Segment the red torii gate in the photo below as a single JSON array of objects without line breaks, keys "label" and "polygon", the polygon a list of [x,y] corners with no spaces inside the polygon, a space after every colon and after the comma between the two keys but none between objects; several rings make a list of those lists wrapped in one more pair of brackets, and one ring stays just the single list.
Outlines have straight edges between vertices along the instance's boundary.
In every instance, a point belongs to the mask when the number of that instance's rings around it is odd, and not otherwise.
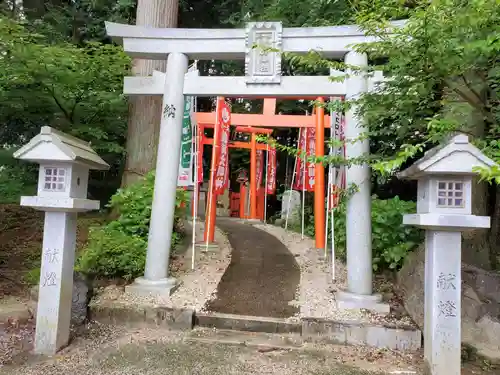
[{"label": "red torii gate", "polygon": [[[317,107],[314,116],[298,115],[286,115],[276,114],[276,98],[264,98],[263,114],[247,114],[231,113],[231,125],[237,127],[237,131],[251,132],[251,142],[234,141],[229,143],[229,148],[247,148],[251,149],[250,178],[250,219],[257,219],[257,197],[256,174],[256,149],[266,150],[268,145],[258,144],[256,140],[258,134],[270,134],[273,130],[264,128],[283,127],[316,128],[316,156],[324,156],[324,127],[330,127],[330,116],[325,115],[323,106]],[[316,243],[316,248],[325,249],[325,196],[324,167],[322,163],[316,163],[315,168],[314,203]],[[204,128],[213,128],[216,121],[216,112],[195,112],[195,118],[198,125],[198,132],[197,137],[203,137],[202,144],[213,145],[213,139],[204,138]],[[213,242],[214,238],[216,212],[215,195],[209,190],[209,199],[213,199],[210,205],[210,212],[206,214],[205,241]],[[198,152],[198,165],[201,165],[203,154]],[[324,103],[324,98],[317,98],[319,102]]]}]

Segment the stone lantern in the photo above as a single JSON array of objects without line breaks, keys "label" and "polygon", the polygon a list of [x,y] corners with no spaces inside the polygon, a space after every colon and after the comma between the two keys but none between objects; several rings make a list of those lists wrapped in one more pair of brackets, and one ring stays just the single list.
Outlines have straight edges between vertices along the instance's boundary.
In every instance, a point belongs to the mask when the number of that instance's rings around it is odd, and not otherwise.
[{"label": "stone lantern", "polygon": [[68,343],[71,315],[73,280],[73,272],[75,255],[77,220],[77,213],[86,211],[99,209],[99,201],[87,199],[89,169],[105,170],[109,168],[108,164],[98,156],[88,143],[44,125],[40,133],[27,144],[14,153],[14,158],[40,163],[37,196],[21,196],[21,205],[31,207],[45,212],[44,230],[36,324],[35,351],[38,354],[52,355]]},{"label": "stone lantern", "polygon": [[470,143],[467,136],[461,134],[455,136],[448,142],[429,151],[413,165],[399,174],[400,178],[418,180],[417,214],[404,215],[403,224],[416,226],[426,230],[425,247],[425,309],[424,332],[424,354],[430,375],[459,375],[461,366],[461,232],[478,228],[490,228],[490,217],[471,215],[471,203],[474,172],[474,167],[491,167],[496,164]]}]

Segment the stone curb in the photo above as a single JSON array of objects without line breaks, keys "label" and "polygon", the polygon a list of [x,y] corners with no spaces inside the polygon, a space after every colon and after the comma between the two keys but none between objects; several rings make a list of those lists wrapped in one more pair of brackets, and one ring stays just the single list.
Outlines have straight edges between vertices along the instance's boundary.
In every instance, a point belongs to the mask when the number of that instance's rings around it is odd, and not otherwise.
[{"label": "stone curb", "polygon": [[135,306],[113,305],[109,303],[102,303],[100,304],[94,304],[90,306],[90,318],[95,321],[105,324],[123,325],[131,327],[141,327],[153,325],[157,327],[165,327],[183,330],[189,330],[193,328],[194,314],[194,310],[190,309],[181,309],[158,306]]},{"label": "stone curb", "polygon": [[305,340],[314,341],[324,341],[339,344],[358,345],[362,345],[379,348],[385,348],[393,350],[410,351],[416,351],[420,349],[422,345],[422,334],[420,330],[409,327],[391,327],[387,326],[366,324],[355,322],[335,321],[323,319],[309,318],[302,318],[302,335]]},{"label": "stone curb", "polygon": [[91,305],[90,310],[91,319],[101,323],[137,327],[153,326],[184,330],[189,330],[196,326],[238,331],[274,333],[293,333],[300,334],[305,341],[314,342],[323,342],[348,345],[362,345],[371,347],[405,351],[418,351],[422,346],[422,335],[420,330],[409,327],[396,327],[312,318],[302,318],[300,323],[289,323],[285,319],[214,313],[196,312],[192,309],[181,309],[158,306],[127,306],[106,302]]},{"label": "stone curb", "polygon": [[288,323],[284,319],[265,317],[259,317],[229,314],[215,313],[195,313],[195,325],[212,328],[242,331],[255,332],[280,333],[301,333],[302,328],[300,323]]}]

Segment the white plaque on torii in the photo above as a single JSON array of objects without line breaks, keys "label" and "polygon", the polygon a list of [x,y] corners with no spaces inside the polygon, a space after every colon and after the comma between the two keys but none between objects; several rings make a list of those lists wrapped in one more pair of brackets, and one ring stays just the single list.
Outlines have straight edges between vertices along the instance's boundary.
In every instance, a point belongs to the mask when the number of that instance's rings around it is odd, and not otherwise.
[{"label": "white plaque on torii", "polygon": [[281,65],[282,43],[282,26],[280,22],[253,22],[247,24],[246,31],[245,71],[246,84],[267,84],[271,83],[278,84],[281,82]]}]

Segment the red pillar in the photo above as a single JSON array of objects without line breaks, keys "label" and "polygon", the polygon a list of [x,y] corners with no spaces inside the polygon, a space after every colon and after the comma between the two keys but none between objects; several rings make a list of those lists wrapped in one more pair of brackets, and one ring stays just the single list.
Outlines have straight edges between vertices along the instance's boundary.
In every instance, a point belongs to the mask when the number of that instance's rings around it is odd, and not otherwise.
[{"label": "red pillar", "polygon": [[[325,192],[324,169],[323,163],[316,163],[315,168],[314,202],[315,232],[315,241],[317,249],[325,249]],[[316,143],[315,148],[317,157],[324,157],[324,107],[322,106],[316,108],[315,125],[316,123]],[[325,103],[323,98],[318,98],[318,100],[321,104]]]},{"label": "red pillar", "polygon": [[[210,243],[214,241],[215,228],[216,218],[216,195],[214,191],[215,186],[215,175],[219,156],[220,146],[220,128],[218,122],[219,119],[216,119],[216,123],[214,129],[213,145],[210,175],[210,179],[208,195],[208,199],[207,208],[209,212],[206,212],[205,218],[204,241]],[[219,103],[225,99],[222,97],[218,97],[217,109],[219,107]]]},{"label": "red pillar", "polygon": [[256,182],[257,178],[256,168],[257,160],[257,153],[256,155],[257,147],[257,137],[256,133],[251,133],[251,147],[250,170],[250,219],[257,219],[257,186]]}]

